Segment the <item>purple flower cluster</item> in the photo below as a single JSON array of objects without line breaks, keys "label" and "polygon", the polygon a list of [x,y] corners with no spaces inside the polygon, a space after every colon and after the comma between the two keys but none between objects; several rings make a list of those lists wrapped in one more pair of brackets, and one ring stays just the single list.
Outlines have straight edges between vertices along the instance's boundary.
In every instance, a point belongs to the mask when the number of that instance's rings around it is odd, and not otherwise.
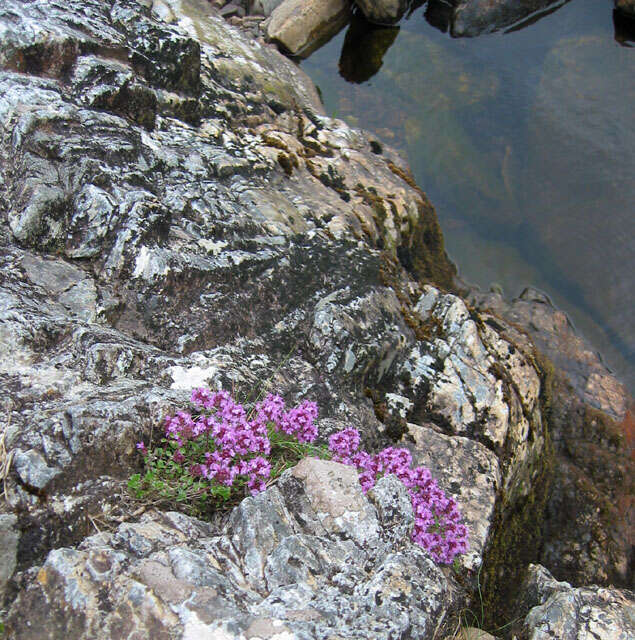
[{"label": "purple flower cluster", "polygon": [[[235,401],[229,392],[223,390],[214,392],[204,388],[194,389],[191,395],[191,402],[202,410],[197,417],[188,412],[181,411],[165,419],[165,435],[167,440],[178,445],[172,456],[173,461],[179,464],[192,461],[190,454],[192,443],[205,447],[206,451],[189,468],[190,475],[196,478],[203,478],[213,483],[232,487],[238,478],[246,479],[247,485],[253,495],[263,491],[271,474],[271,465],[265,456],[270,454],[272,445],[269,436],[269,428],[294,436],[301,443],[312,443],[317,435],[317,428],[313,421],[317,418],[318,410],[316,403],[306,401],[286,411],[284,400],[279,396],[270,394],[261,402],[256,405],[250,416],[243,406]],[[139,443],[137,447],[142,453],[146,451],[144,443]]]},{"label": "purple flower cluster", "polygon": [[468,549],[468,534],[467,527],[461,523],[461,518],[456,501],[452,497],[448,497],[432,477],[429,470],[421,466],[412,469],[412,457],[407,449],[389,447],[374,455],[359,450],[360,436],[357,430],[349,428],[332,435],[329,439],[329,449],[336,461],[356,467],[360,473],[360,483],[364,492],[372,488],[379,477],[386,474],[395,474],[408,489],[412,502],[415,520],[412,536],[412,540],[427,550],[437,562],[450,563],[457,554],[465,553]]}]

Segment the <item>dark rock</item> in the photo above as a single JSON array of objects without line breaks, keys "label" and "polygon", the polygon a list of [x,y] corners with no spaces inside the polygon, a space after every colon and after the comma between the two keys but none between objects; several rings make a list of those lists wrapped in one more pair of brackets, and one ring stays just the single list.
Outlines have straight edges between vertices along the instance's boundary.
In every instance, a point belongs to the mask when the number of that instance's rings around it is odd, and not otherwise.
[{"label": "dark rock", "polygon": [[368,21],[381,25],[390,25],[394,24],[400,20],[406,12],[409,6],[409,0],[355,0],[356,4]]},{"label": "dark rock", "polygon": [[615,8],[626,15],[630,16],[635,17],[635,0],[615,0]]},{"label": "dark rock", "polygon": [[453,37],[474,37],[484,33],[488,33],[509,27],[538,11],[549,9],[551,11],[565,4],[569,0],[460,0],[454,4],[451,32]]}]

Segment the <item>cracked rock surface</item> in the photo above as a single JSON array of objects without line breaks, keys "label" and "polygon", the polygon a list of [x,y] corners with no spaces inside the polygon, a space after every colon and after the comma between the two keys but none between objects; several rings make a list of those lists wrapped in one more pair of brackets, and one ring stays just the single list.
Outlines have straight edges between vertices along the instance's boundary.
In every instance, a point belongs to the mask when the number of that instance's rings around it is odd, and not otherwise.
[{"label": "cracked rock surface", "polygon": [[[74,638],[168,637],[199,638],[369,638],[395,638],[408,633],[415,637],[430,637],[444,626],[444,617],[455,599],[442,572],[419,547],[409,541],[409,526],[393,528],[395,498],[404,508],[410,504],[404,486],[392,476],[381,479],[368,498],[363,495],[353,469],[337,463],[306,459],[282,477],[277,486],[253,498],[246,498],[233,514],[225,529],[215,533],[208,524],[177,513],[148,513],[136,524],[124,524],[112,533],[89,536],[76,548],[51,551],[32,584],[15,602],[8,623],[12,636],[27,639],[57,638],[70,632]],[[29,610],[28,619],[18,613]]]},{"label": "cracked rock surface", "polygon": [[[435,212],[399,156],[364,133],[324,115],[314,86],[292,62],[227,25],[203,0],[5,0],[0,7],[0,270],[0,469],[6,498],[0,503],[0,582],[7,638],[365,638],[438,638],[453,629],[460,610],[466,606],[495,528],[505,527],[509,513],[524,508],[543,469],[547,427],[541,415],[542,387],[533,347],[526,336],[488,309],[475,310],[453,292],[455,269],[446,256]],[[324,462],[304,460],[274,487],[205,523],[181,514],[150,511],[132,500],[124,484],[142,465],[134,444],[156,434],[166,413],[185,407],[192,387],[223,387],[245,395],[271,389],[292,403],[308,398],[319,403],[321,438],[351,425],[359,429],[368,452],[398,443],[411,449],[416,463],[429,466],[445,492],[455,496],[470,528],[470,550],[453,569],[437,567],[421,548],[411,545],[412,512],[402,486],[388,476],[364,497],[352,469]]]}]

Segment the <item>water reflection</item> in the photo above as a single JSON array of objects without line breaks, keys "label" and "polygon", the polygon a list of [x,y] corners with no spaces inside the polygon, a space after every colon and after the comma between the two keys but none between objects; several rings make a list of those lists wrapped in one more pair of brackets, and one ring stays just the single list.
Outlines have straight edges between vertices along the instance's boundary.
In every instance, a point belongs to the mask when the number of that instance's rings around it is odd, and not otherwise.
[{"label": "water reflection", "polygon": [[622,46],[631,47],[635,46],[635,38],[635,19],[625,15],[619,11],[615,10],[613,12],[614,35],[615,41],[622,45]]},{"label": "water reflection", "polygon": [[354,83],[362,83],[367,81],[378,72],[382,65],[384,56],[395,40],[399,31],[399,27],[384,27],[371,24],[361,14],[353,15],[345,37],[339,63],[339,73],[346,81]]},{"label": "water reflection", "polygon": [[[354,83],[346,83],[336,71],[344,38],[342,33],[328,51],[317,52],[304,67],[324,91],[326,111],[371,131],[407,156],[416,178],[437,207],[448,249],[466,279],[487,287],[491,281],[500,283],[508,295],[515,295],[528,283],[544,290],[572,316],[577,327],[599,348],[623,380],[635,390],[635,307],[632,293],[635,277],[634,212],[635,131],[632,106],[635,102],[635,61],[633,21],[612,13],[612,6],[592,0],[552,3],[543,12],[535,13],[502,34],[472,39],[453,39],[439,32],[451,30],[452,6],[439,0],[432,0],[401,23],[399,37],[378,53],[378,71],[369,84],[370,64]],[[354,70],[364,65],[359,58],[348,67]]]}]

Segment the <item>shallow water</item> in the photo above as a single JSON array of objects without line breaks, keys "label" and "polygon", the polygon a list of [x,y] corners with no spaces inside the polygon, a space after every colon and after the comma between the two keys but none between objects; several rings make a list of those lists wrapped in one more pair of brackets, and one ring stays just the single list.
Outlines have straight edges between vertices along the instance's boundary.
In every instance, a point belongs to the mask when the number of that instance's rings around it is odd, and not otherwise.
[{"label": "shallow water", "polygon": [[[417,9],[394,30],[383,32],[373,41],[359,28],[347,35],[345,30],[301,64],[320,88],[327,113],[377,133],[377,137],[404,151],[418,180],[436,207],[449,251],[463,278],[486,289],[494,282],[509,296],[515,296],[529,283],[548,293],[556,305],[567,311],[579,331],[600,351],[610,368],[635,391],[635,333],[633,291],[635,272],[635,56],[632,25],[614,22],[611,0],[573,0],[512,29],[474,38],[452,38],[426,21],[425,6]],[[346,38],[346,55],[339,61]],[[339,74],[340,67],[351,83]]]}]

